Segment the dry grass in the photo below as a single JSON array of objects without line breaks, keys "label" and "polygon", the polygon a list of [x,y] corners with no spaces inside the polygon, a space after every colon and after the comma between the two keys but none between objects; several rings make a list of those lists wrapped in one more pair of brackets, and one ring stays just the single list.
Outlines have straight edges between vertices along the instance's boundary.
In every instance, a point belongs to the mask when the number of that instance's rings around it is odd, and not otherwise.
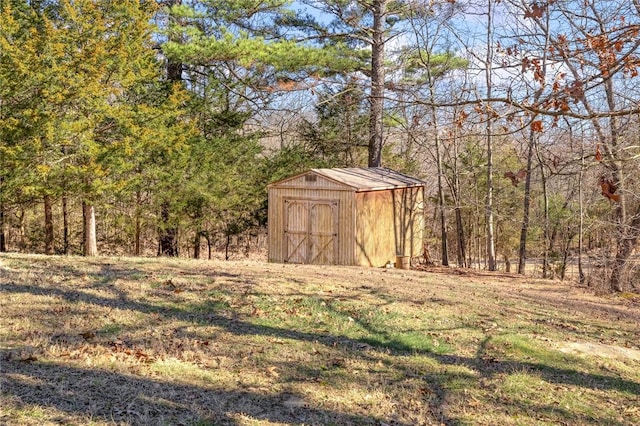
[{"label": "dry grass", "polygon": [[259,261],[197,261],[181,259],[68,258],[10,254],[0,256],[0,362],[1,376],[0,423],[11,425],[434,425],[640,425],[640,364],[638,348],[640,300],[636,295],[602,298],[556,282],[543,282],[506,275],[460,273],[453,270],[411,271],[267,264]]}]

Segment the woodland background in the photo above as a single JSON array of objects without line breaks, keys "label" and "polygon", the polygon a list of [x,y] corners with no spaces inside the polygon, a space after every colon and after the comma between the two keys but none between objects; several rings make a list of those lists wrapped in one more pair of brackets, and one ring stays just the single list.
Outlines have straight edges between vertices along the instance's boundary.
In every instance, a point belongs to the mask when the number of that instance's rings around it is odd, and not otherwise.
[{"label": "woodland background", "polygon": [[0,250],[59,254],[211,257],[213,251],[260,245],[266,222],[266,184],[312,167],[385,166],[423,178],[429,183],[428,255],[440,264],[566,277],[568,264],[576,266],[575,280],[605,291],[640,291],[640,269],[636,254],[640,232],[640,75],[640,2],[636,0],[431,0],[299,0],[36,1],[0,0]]}]

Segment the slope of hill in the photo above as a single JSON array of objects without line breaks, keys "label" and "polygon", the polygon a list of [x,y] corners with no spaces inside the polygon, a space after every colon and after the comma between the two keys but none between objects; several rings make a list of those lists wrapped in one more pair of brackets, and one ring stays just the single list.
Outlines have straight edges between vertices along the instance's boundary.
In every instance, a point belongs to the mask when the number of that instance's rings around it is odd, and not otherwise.
[{"label": "slope of hill", "polygon": [[0,423],[15,425],[69,424],[121,425],[421,425],[640,424],[640,301],[634,296],[596,297],[585,290],[560,283],[487,273],[461,273],[454,270],[415,271],[271,264],[254,261],[201,261],[173,259],[52,257],[6,254],[0,256],[0,376],[2,380]]}]

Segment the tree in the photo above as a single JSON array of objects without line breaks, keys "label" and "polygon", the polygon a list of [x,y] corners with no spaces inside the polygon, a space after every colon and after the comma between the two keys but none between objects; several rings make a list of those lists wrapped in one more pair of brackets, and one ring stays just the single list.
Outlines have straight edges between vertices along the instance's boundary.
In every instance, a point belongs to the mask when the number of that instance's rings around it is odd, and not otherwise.
[{"label": "tree", "polygon": [[53,253],[53,226],[52,203],[58,196],[66,197],[70,191],[82,198],[86,255],[96,255],[95,226],[95,205],[113,183],[108,177],[114,173],[112,158],[118,152],[120,133],[113,130],[127,122],[131,109],[122,100],[125,93],[142,81],[149,81],[154,71],[154,56],[151,46],[151,4],[132,1],[114,2],[94,2],[88,1],[35,3],[17,8],[4,7],[2,11],[6,24],[2,29],[3,58],[0,76],[3,82],[18,79],[17,83],[7,84],[7,93],[2,98],[12,104],[1,131],[11,137],[11,145],[6,145],[12,161],[17,162],[25,174],[12,176],[32,184],[22,189],[41,195],[45,206],[45,252]]},{"label": "tree", "polygon": [[[400,83],[403,91],[417,95],[419,103],[427,103],[430,115],[428,120],[433,129],[428,136],[434,140],[434,154],[436,167],[441,239],[442,265],[448,266],[448,241],[445,188],[445,174],[443,162],[443,140],[440,123],[441,119],[438,110],[438,105],[440,101],[436,86],[442,79],[455,70],[464,69],[469,62],[448,51],[450,43],[447,37],[444,24],[453,14],[455,9],[453,5],[431,6],[437,9],[426,12],[418,8],[411,8],[408,16],[414,38],[413,43],[403,48],[400,54],[404,77]],[[457,220],[458,250],[458,262],[462,267],[464,263],[464,236],[461,223]],[[419,122],[419,116],[414,114],[414,121]],[[435,49],[443,49],[445,53],[438,53]],[[400,89],[397,85],[393,84],[395,89]]]},{"label": "tree", "polygon": [[[636,21],[640,13],[640,6],[634,2],[615,1],[604,3],[594,1],[572,2],[540,2],[530,5],[517,3],[525,18],[533,25],[532,29],[546,38],[550,45],[547,51],[521,57],[522,70],[540,73],[540,58],[546,54],[549,62],[555,64],[555,77],[543,73],[539,83],[543,94],[533,101],[529,98],[516,103],[529,112],[557,117],[564,116],[572,120],[581,120],[590,122],[597,147],[597,164],[605,181],[616,189],[617,196],[611,198],[611,206],[615,212],[615,232],[616,254],[610,265],[610,273],[606,278],[611,291],[621,291],[630,284],[631,277],[627,275],[628,261],[640,237],[640,206],[629,199],[631,178],[627,171],[633,167],[633,157],[629,157],[624,135],[631,117],[638,113],[637,103],[630,101],[638,96],[634,83],[638,76],[638,57],[640,45]],[[536,40],[533,33],[524,40]]]},{"label": "tree", "polygon": [[191,197],[186,205],[177,205],[176,215],[186,214],[194,234],[194,245],[198,248],[201,235],[208,237],[221,229],[227,239],[257,222],[251,216],[264,204],[256,200],[256,174],[262,160],[256,142],[261,133],[251,129],[250,121],[268,108],[279,96],[306,86],[308,81],[315,80],[344,68],[353,69],[353,57],[346,49],[334,46],[320,47],[299,41],[284,30],[286,17],[291,15],[280,1],[265,0],[241,4],[231,1],[218,2],[204,1],[172,6],[169,11],[176,25],[170,25],[165,29],[169,37],[162,47],[169,63],[180,63],[185,86],[189,89],[193,97],[189,105],[191,118],[200,134],[191,141],[193,169],[188,169],[190,179],[188,192]]},{"label": "tree", "polygon": [[369,78],[369,102],[370,106],[369,123],[368,167],[380,167],[382,163],[382,157],[384,137],[385,83],[385,46],[399,34],[399,23],[406,18],[410,2],[382,0],[374,0],[370,2],[352,1],[336,1],[332,0],[312,1],[303,0],[301,3],[317,10],[326,17],[331,17],[332,21],[327,25],[323,25],[314,20],[310,26],[318,40],[330,44],[342,43],[354,49],[364,46],[369,49],[370,59],[368,66],[362,65],[358,70]]},{"label": "tree", "polygon": [[302,119],[299,128],[303,142],[309,152],[327,167],[355,167],[366,163],[368,143],[366,136],[368,116],[365,103],[366,99],[359,85],[351,79],[344,84],[334,88],[329,87],[325,90],[318,90],[318,100],[315,107],[315,119]]},{"label": "tree", "polygon": [[384,85],[385,77],[384,68],[385,26],[387,14],[387,0],[373,0],[371,4],[371,12],[373,16],[373,22],[371,36],[371,87],[370,102],[371,106],[370,121],[369,152],[368,163],[369,167],[381,167],[381,162],[383,139],[384,92]]},{"label": "tree", "polygon": [[2,209],[7,208],[12,199],[17,201],[22,193],[28,193],[28,199],[38,198],[43,201],[45,217],[45,253],[53,254],[53,230],[51,208],[52,189],[46,187],[46,176],[51,167],[44,159],[55,159],[59,157],[46,136],[53,133],[51,104],[55,105],[57,93],[53,90],[42,90],[43,82],[57,82],[57,76],[52,71],[50,55],[61,54],[59,50],[52,52],[50,40],[57,36],[56,32],[39,11],[22,2],[12,2],[2,4],[0,44],[0,98],[2,119],[0,133],[2,144],[2,176],[3,180]]}]

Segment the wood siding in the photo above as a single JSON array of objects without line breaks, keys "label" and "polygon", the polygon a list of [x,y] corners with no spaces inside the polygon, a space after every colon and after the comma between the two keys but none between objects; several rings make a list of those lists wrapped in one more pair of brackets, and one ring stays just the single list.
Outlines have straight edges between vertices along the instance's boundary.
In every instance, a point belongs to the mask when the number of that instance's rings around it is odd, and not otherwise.
[{"label": "wood siding", "polygon": [[331,190],[348,190],[353,191],[353,189],[347,186],[313,173],[308,173],[285,181],[278,185],[279,188],[300,188],[324,190],[326,189]]},{"label": "wood siding", "polygon": [[344,265],[384,266],[388,262],[395,262],[397,256],[418,256],[422,254],[424,218],[423,213],[424,205],[423,186],[417,186],[410,178],[395,174],[408,182],[397,182],[408,186],[393,189],[367,190],[365,184],[380,184],[374,180],[367,181],[365,172],[361,178],[363,188],[354,188],[353,183],[357,180],[358,170],[349,169],[349,182],[342,184],[336,180],[344,171],[331,174],[325,168],[320,171],[331,176],[326,178],[316,169],[278,182],[268,186],[268,258],[270,262],[333,264]]},{"label": "wood siding", "polygon": [[424,201],[422,188],[406,188],[382,191],[362,192],[356,194],[356,258],[358,264],[377,267],[383,266],[388,262],[395,263],[397,256],[404,256],[415,257],[422,253],[424,219],[423,218]]},{"label": "wood siding", "polygon": [[[270,262],[313,263],[326,263],[344,265],[354,265],[354,257],[353,190],[346,188],[327,189],[309,188],[291,188],[288,181],[286,187],[270,187],[268,193],[268,243],[269,249],[268,258]],[[300,244],[297,254],[291,252],[295,243]]]}]

